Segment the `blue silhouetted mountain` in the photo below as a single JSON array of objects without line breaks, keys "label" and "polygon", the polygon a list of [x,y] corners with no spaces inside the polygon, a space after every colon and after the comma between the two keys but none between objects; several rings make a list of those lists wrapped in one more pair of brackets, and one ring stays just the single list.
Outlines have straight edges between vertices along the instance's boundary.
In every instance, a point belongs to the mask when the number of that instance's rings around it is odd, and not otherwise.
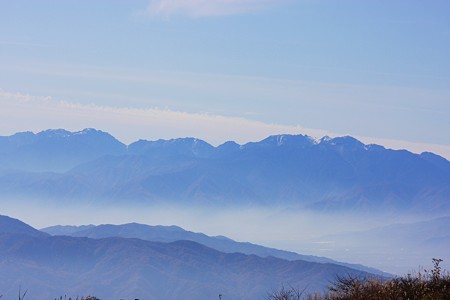
[{"label": "blue silhouetted mountain", "polygon": [[96,227],[95,225],[86,225],[76,226],[66,225],[64,226],[58,225],[54,226],[50,226],[40,230],[41,231],[51,235],[58,235],[75,236],[74,234],[79,232],[83,232]]},{"label": "blue silhouetted mountain", "polygon": [[[325,211],[352,210],[403,212],[450,213],[450,162],[432,153],[414,154],[404,150],[390,150],[378,145],[366,145],[351,137],[325,138],[318,140],[302,135],[279,135],[269,137],[261,141],[241,145],[231,142],[215,147],[195,138],[185,138],[170,140],[147,141],[141,140],[126,147],[104,132],[93,131],[93,136],[102,136],[106,141],[98,140],[98,148],[85,146],[90,144],[77,143],[73,138],[70,148],[84,154],[85,161],[66,172],[56,173],[30,173],[18,171],[0,171],[0,196],[29,196],[66,201],[107,201],[150,204],[161,203],[200,205],[279,205]],[[55,158],[47,169],[54,171],[58,157],[70,157],[69,152],[58,150],[63,148],[51,145],[63,143],[60,135],[75,136],[79,134],[58,131],[56,135],[49,131],[48,142],[40,142],[54,154],[46,156]],[[2,160],[27,162],[27,157],[38,157],[39,150],[27,150],[24,159],[20,159],[20,150],[12,154],[2,150]],[[88,155],[92,149],[105,149],[97,152]],[[47,160],[42,160],[40,166],[44,168]],[[58,142],[51,142],[53,135]],[[68,166],[64,159],[60,164]]]},{"label": "blue silhouetted mountain", "polygon": [[293,252],[266,247],[246,242],[237,242],[224,236],[212,237],[204,234],[187,231],[177,226],[152,226],[134,223],[118,225],[107,224],[95,226],[91,225],[75,226],[64,226],[58,225],[41,229],[43,232],[54,235],[66,235],[76,237],[86,237],[95,239],[116,237],[127,238],[136,238],[149,241],[158,242],[173,242],[181,240],[193,241],[216,250],[226,253],[241,253],[249,255],[257,255],[263,257],[275,257],[288,260],[302,260],[311,262],[326,263],[332,263],[383,276],[387,274],[375,269],[360,265],[350,264],[335,261],[327,258],[308,255],[303,255]]},{"label": "blue silhouetted mountain", "polygon": [[7,216],[0,215],[0,234],[11,234],[26,235],[34,237],[44,237],[48,236],[48,234],[33,228],[29,225],[24,223],[23,222],[16,219],[11,218]]},{"label": "blue silhouetted mountain", "polygon": [[28,171],[66,171],[79,164],[90,161],[105,155],[117,155],[124,154],[126,150],[126,146],[107,133],[93,129],[87,129],[77,132],[71,132],[61,129],[56,130],[47,130],[34,134],[30,132],[24,132],[6,137],[0,137],[0,170],[10,169]]},{"label": "blue silhouetted mountain", "polygon": [[35,237],[25,234],[21,235],[4,233],[0,235],[0,291],[8,299],[15,297],[20,286],[25,287],[34,299],[52,299],[64,295],[95,295],[101,299],[170,299],[215,299],[220,294],[229,299],[263,299],[270,291],[278,289],[283,285],[290,285],[307,289],[307,291],[322,290],[337,276],[368,276],[370,274],[334,264],[308,262],[300,260],[290,261],[272,257],[262,257],[237,253],[224,253],[191,241],[180,241],[168,243],[146,241],[133,238],[109,238],[95,239],[64,236],[51,236]]},{"label": "blue silhouetted mountain", "polygon": [[450,161],[449,161],[442,157],[438,155],[434,154],[430,152],[424,152],[419,156],[425,160],[433,164],[444,171],[445,172],[450,172]]},{"label": "blue silhouetted mountain", "polygon": [[151,156],[161,158],[170,157],[191,158],[196,157],[194,158],[209,157],[214,153],[214,147],[204,141],[194,138],[178,138],[180,139],[164,140],[152,141],[140,140],[129,145],[128,150],[128,154],[133,155],[140,155]]}]

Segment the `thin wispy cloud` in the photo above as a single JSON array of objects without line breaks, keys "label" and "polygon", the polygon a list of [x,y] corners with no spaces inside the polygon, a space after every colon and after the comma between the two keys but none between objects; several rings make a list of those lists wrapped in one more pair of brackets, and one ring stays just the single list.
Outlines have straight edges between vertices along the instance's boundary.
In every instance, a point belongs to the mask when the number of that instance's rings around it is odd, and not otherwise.
[{"label": "thin wispy cloud", "polygon": [[[257,141],[274,134],[305,134],[318,138],[327,135],[333,137],[345,135],[345,133],[330,132],[325,130],[288,125],[267,123],[239,117],[233,117],[204,113],[190,113],[157,108],[134,108],[105,106],[93,104],[84,104],[57,100],[50,97],[43,97],[20,93],[11,93],[0,89],[0,117],[2,124],[0,131],[0,135],[8,135],[21,131],[32,131],[36,132],[52,128],[62,128],[73,131],[80,130],[87,127],[91,127],[107,131],[123,142],[128,144],[139,139],[157,140],[184,137],[196,137],[204,140],[214,145],[218,145],[229,140],[233,140],[241,144],[252,141]],[[393,149],[406,149],[416,153],[427,151],[433,152],[450,159],[450,146],[445,145],[409,142],[408,141],[357,136],[355,137],[367,144],[374,143]]]},{"label": "thin wispy cloud", "polygon": [[285,1],[281,0],[276,1],[272,0],[151,0],[147,9],[147,13],[152,16],[161,16],[166,17],[174,15],[182,15],[192,17],[207,17],[216,16],[231,15],[255,12],[266,8],[274,4],[278,4]]},{"label": "thin wispy cloud", "polygon": [[[1,129],[0,135],[7,135],[19,131],[39,131],[51,128],[62,128],[74,131],[89,127],[101,129],[109,132],[125,143],[130,143],[142,138],[153,140],[162,138],[166,139],[191,136],[203,139],[213,144],[217,145],[231,139],[241,143],[265,138],[269,135],[286,133],[299,134],[306,131],[303,127],[272,124],[235,117],[228,117],[217,115],[197,113],[189,113],[156,108],[121,108],[91,104],[82,104],[55,100],[50,97],[38,97],[26,94],[5,92],[0,90],[0,116],[4,125]],[[328,132],[319,130],[315,131],[311,130],[310,134],[322,135]]]}]

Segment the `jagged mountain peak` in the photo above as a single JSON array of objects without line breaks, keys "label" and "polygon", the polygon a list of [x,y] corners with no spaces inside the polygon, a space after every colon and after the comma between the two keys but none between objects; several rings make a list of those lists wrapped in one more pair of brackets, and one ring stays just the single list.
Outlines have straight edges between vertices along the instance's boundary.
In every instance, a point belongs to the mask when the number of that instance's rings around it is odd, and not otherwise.
[{"label": "jagged mountain peak", "polygon": [[295,147],[299,148],[308,147],[315,145],[315,139],[311,137],[306,135],[301,135],[282,134],[278,135],[273,135],[266,138],[258,142],[250,142],[245,144],[240,148],[245,149],[251,149],[255,147],[260,148],[284,147]]},{"label": "jagged mountain peak", "polygon": [[325,144],[333,146],[348,146],[352,148],[364,148],[367,146],[366,145],[357,139],[348,135],[346,136],[331,138],[327,136],[323,137],[320,141],[321,144]]},{"label": "jagged mountain peak", "polygon": [[106,132],[92,128],[86,128],[79,131],[70,131],[63,129],[49,129],[41,131],[37,133],[30,131],[19,132],[9,136],[0,137],[1,138],[5,138],[11,141],[21,141],[25,143],[33,143],[37,141],[42,138],[49,139],[61,139],[70,138],[76,136],[96,136],[97,138],[101,136],[110,138],[116,140],[112,135]]},{"label": "jagged mountain peak", "polygon": [[18,132],[8,137],[9,138],[17,138],[30,137],[36,135],[33,132],[29,131],[25,131],[23,132]]},{"label": "jagged mountain peak", "polygon": [[[208,143],[200,139],[191,137],[187,137],[185,138],[181,138],[171,139],[167,140],[161,139],[154,141],[143,140],[143,139],[129,145],[128,150],[130,154],[145,155],[162,155],[166,156],[181,155],[208,156],[213,152],[215,148]],[[161,153],[161,150],[164,150],[164,153]]]},{"label": "jagged mountain peak", "polygon": [[66,171],[80,164],[100,157],[106,155],[117,155],[124,154],[126,150],[126,146],[108,133],[91,128],[87,128],[80,131],[73,132],[63,129],[49,129],[35,134],[31,132],[20,133],[9,137],[0,137],[0,169],[6,169],[36,171]]},{"label": "jagged mountain peak", "polygon": [[272,143],[278,146],[287,146],[291,145],[296,146],[303,146],[308,145],[306,146],[313,145],[314,143],[314,138],[311,137],[306,135],[300,135],[282,134],[280,135],[276,135],[270,136],[261,142],[263,142]]},{"label": "jagged mountain peak", "polygon": [[217,149],[218,150],[223,153],[224,152],[231,153],[240,150],[242,146],[239,144],[233,141],[228,141],[218,146]]},{"label": "jagged mountain peak", "polygon": [[70,131],[63,129],[50,129],[42,131],[36,134],[36,136],[40,137],[51,138],[62,138],[83,137],[97,137],[95,138],[104,137],[116,140],[116,138],[112,136],[112,135],[106,132],[92,128],[86,128],[79,131]]},{"label": "jagged mountain peak", "polygon": [[187,137],[185,138],[181,138],[173,139],[169,140],[169,143],[177,145],[183,145],[189,147],[190,147],[193,149],[201,147],[214,148],[214,147],[205,141],[197,138],[191,137]]},{"label": "jagged mountain peak", "polygon": [[77,132],[74,132],[74,134],[81,134],[98,133],[106,133],[100,130],[98,130],[94,128],[86,128],[82,130]]},{"label": "jagged mountain peak", "polygon": [[0,144],[3,149],[6,149],[12,147],[19,147],[30,143],[36,139],[36,135],[32,132],[31,131],[28,131],[24,132],[19,132],[14,134],[10,136],[4,136],[0,137]]},{"label": "jagged mountain peak", "polygon": [[36,136],[40,137],[51,138],[61,138],[70,137],[72,134],[73,133],[64,129],[47,129],[36,134]]}]

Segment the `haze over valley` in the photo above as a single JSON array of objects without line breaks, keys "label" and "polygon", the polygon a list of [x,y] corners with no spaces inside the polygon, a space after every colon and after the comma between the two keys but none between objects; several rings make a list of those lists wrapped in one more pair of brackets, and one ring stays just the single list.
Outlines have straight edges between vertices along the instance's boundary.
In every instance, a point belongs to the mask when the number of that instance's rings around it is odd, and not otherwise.
[{"label": "haze over valley", "polygon": [[[343,300],[324,295],[331,283],[378,285],[377,298],[438,298],[447,294],[450,278],[444,270],[450,270],[450,38],[449,0],[306,1],[302,0],[99,0],[88,1],[16,0],[0,2],[0,299],[11,300],[27,289],[26,300],[95,296],[100,299],[275,300],[282,292],[312,294],[316,300]],[[431,293],[410,295],[410,291]],[[357,299],[370,299],[366,293]]]},{"label": "haze over valley", "polygon": [[[175,225],[212,235],[224,235],[240,241],[251,242],[299,253],[333,258],[343,262],[362,264],[395,274],[402,274],[429,263],[434,256],[446,258],[447,229],[450,209],[447,199],[450,189],[450,164],[446,159],[431,153],[414,154],[408,151],[390,150],[378,145],[366,145],[351,137],[325,138],[317,139],[303,135],[280,135],[241,145],[230,141],[216,147],[196,138],[150,141],[140,140],[127,146],[105,132],[91,128],[76,132],[58,129],[36,133],[20,133],[7,137],[0,137],[2,153],[0,190],[5,212],[41,227],[56,225],[120,224],[136,222],[153,225]],[[398,234],[395,226],[402,228]],[[381,234],[370,234],[379,230]],[[400,223],[411,225],[392,225]]]}]

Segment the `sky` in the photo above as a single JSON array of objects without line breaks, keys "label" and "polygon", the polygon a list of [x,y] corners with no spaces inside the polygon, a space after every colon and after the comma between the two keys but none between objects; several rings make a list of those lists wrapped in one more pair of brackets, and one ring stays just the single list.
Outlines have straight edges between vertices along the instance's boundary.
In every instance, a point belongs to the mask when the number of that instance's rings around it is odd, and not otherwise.
[{"label": "sky", "polygon": [[64,0],[24,0],[0,1],[0,135],[10,135],[20,131],[39,131],[51,128],[62,128],[74,131],[92,127],[109,132],[126,144],[141,139],[175,138],[191,136],[203,139],[215,145],[231,140],[243,143],[262,139],[271,134],[307,134],[315,137],[352,135],[367,143],[377,143],[393,149],[405,148],[414,152],[431,151],[450,158],[450,1],[388,0],[133,0]]}]

